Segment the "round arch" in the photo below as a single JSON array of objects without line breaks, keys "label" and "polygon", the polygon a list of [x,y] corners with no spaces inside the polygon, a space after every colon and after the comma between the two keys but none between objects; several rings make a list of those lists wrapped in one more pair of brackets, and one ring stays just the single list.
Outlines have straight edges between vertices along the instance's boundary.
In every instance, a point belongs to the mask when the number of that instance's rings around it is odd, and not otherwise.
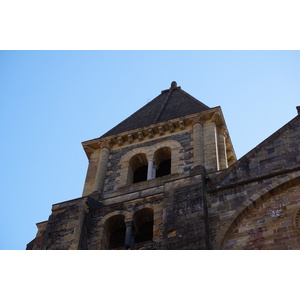
[{"label": "round arch", "polygon": [[300,171],[288,175],[290,177],[278,178],[268,187],[258,192],[251,197],[238,207],[234,214],[222,224],[222,228],[218,232],[214,242],[214,249],[223,249],[225,241],[226,241],[236,226],[248,215],[253,211],[253,209],[259,206],[266,201],[271,197],[295,185],[300,184]]},{"label": "round arch", "polygon": [[166,175],[171,174],[171,166],[172,152],[170,147],[160,147],[154,154],[154,159],[156,167],[156,177],[161,177]]},{"label": "round arch", "polygon": [[105,249],[114,249],[119,248],[124,246],[126,229],[125,220],[125,219],[124,215],[120,214],[116,214],[107,219],[104,223],[103,228],[102,247]]},{"label": "round arch", "polygon": [[179,168],[180,150],[182,150],[182,146],[179,142],[172,140],[165,141],[159,142],[151,146],[141,147],[136,148],[128,152],[122,156],[119,162],[120,170],[120,177],[118,187],[124,186],[133,182],[133,172],[128,170],[132,170],[131,163],[134,162],[133,165],[138,165],[138,164],[134,157],[138,158],[144,162],[140,164],[145,165],[145,157],[147,162],[151,159],[155,159],[155,153],[160,149],[171,149],[164,152],[168,154],[169,158],[171,158],[170,167],[170,173],[173,174],[183,172],[183,170]]},{"label": "round arch", "polygon": [[127,184],[135,183],[148,180],[147,179],[147,172],[148,166],[147,168],[148,163],[147,158],[145,153],[138,153],[131,157],[129,161],[128,172],[127,180]]},{"label": "round arch", "polygon": [[151,208],[146,207],[138,210],[134,213],[133,218],[133,222],[135,229],[136,233],[135,238],[135,243],[150,241],[153,239],[153,235],[154,215],[154,210]]},{"label": "round arch", "polygon": [[[97,223],[95,227],[95,233],[98,237],[97,245],[98,244],[97,250],[98,249],[109,249],[109,235],[115,227],[116,231],[118,227],[120,230],[122,226],[123,228],[123,221],[125,225],[125,223],[130,217],[129,212],[121,210],[117,210],[112,212],[111,212],[102,217]],[[116,225],[119,224],[119,226]]]}]

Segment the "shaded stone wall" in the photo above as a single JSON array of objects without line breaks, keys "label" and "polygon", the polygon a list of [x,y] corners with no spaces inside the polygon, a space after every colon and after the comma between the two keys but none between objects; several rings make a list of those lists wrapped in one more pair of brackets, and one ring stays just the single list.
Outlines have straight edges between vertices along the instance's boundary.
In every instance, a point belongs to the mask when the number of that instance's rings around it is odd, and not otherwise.
[{"label": "shaded stone wall", "polygon": [[164,232],[163,243],[164,249],[207,249],[208,247],[206,242],[207,238],[205,235],[206,233],[206,221],[204,213],[204,200],[202,194],[202,188],[200,183],[201,177],[197,175],[197,177],[187,179],[184,185],[181,186],[176,182],[169,183],[165,188],[169,191],[165,193],[164,208]]}]

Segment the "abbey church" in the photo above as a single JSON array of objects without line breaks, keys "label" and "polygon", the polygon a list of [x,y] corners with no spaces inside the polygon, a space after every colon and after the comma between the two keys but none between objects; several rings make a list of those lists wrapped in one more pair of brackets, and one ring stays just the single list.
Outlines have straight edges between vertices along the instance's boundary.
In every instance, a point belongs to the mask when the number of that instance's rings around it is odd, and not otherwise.
[{"label": "abbey church", "polygon": [[157,97],[100,137],[82,143],[88,162],[88,167],[82,197],[54,204],[48,220],[37,224],[38,231],[36,236],[27,246],[27,250],[104,250],[108,249],[121,250],[174,250],[269,249],[300,249],[300,106],[294,118],[241,158],[237,160],[221,107],[209,107],[196,99],[178,86],[176,82],[172,82],[170,88],[162,91]]}]

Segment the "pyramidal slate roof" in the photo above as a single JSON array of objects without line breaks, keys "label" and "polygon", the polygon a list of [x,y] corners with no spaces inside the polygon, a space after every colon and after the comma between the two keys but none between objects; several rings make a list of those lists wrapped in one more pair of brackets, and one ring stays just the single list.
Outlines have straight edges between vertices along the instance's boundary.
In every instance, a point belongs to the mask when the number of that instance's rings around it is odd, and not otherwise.
[{"label": "pyramidal slate roof", "polygon": [[165,121],[185,116],[191,114],[199,112],[210,109],[210,108],[201,102],[190,95],[179,87],[177,87],[177,84],[174,80],[171,85],[170,89],[162,91],[160,95],[155,98],[133,114],[100,137],[103,137],[120,134],[120,133],[132,130]]}]

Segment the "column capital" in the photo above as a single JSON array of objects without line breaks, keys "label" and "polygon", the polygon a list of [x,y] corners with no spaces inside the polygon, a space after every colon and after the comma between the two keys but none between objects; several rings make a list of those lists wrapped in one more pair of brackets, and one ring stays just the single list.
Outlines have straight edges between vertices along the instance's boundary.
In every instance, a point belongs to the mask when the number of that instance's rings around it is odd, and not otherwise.
[{"label": "column capital", "polygon": [[203,125],[204,121],[204,117],[202,116],[196,116],[198,117],[194,117],[191,119],[192,125],[193,127],[195,124],[199,124]]},{"label": "column capital", "polygon": [[214,113],[211,119],[211,121],[215,123],[217,125],[221,125],[222,121],[221,119],[221,115],[219,111],[218,111]]},{"label": "column capital", "polygon": [[133,222],[131,218],[130,220],[125,220],[125,223],[126,227],[132,227],[133,226]]},{"label": "column capital", "polygon": [[108,140],[101,143],[101,142],[98,143],[100,150],[98,161],[97,170],[95,175],[94,184],[94,191],[103,192],[105,180],[106,173],[110,154],[110,140]]},{"label": "column capital", "polygon": [[101,149],[106,148],[110,150],[112,145],[111,140],[104,140],[106,141],[98,142],[98,144],[100,148]]}]

